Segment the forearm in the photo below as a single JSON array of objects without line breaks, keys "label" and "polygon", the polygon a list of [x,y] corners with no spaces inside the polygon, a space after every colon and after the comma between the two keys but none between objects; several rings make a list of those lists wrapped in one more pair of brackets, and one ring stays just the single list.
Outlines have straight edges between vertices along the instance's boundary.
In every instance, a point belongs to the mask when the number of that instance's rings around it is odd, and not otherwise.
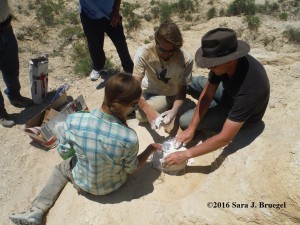
[{"label": "forearm", "polygon": [[182,105],[186,97],[186,86],[179,85],[178,90],[178,92],[175,98],[175,100],[173,104],[172,110],[176,112],[176,114],[178,110]]},{"label": "forearm", "polygon": [[197,105],[190,124],[188,128],[189,129],[195,131],[202,118],[203,118],[207,111],[215,95],[218,85],[211,84],[210,82],[209,83],[208,81],[199,97]]},{"label": "forearm", "polygon": [[156,150],[154,146],[150,145],[142,152],[142,153],[137,156],[139,164],[138,163],[138,168],[142,167],[145,163],[146,161],[152,153]]},{"label": "forearm", "polygon": [[198,125],[201,121],[201,118],[203,118],[207,111],[210,105],[211,101],[211,100],[204,97],[200,96],[200,100],[198,102],[196,107],[191,121],[188,128],[193,130],[194,132],[198,126]]},{"label": "forearm", "polygon": [[176,112],[177,113],[179,108],[181,107],[184,101],[184,100],[177,99],[179,100],[175,100],[173,105],[172,110]]},{"label": "forearm", "polygon": [[121,0],[115,0],[114,6],[113,9],[113,13],[118,13],[119,15],[120,8]]},{"label": "forearm", "polygon": [[[151,109],[150,105],[149,105],[144,97],[144,92],[143,92],[138,103],[140,109],[144,111],[146,115],[147,114],[148,114],[150,110],[150,113],[152,109]],[[142,79],[142,77],[137,75],[133,74],[133,76],[141,85]]]},{"label": "forearm", "polygon": [[208,139],[201,144],[197,146],[191,148],[187,150],[187,157],[190,158],[203,155],[216,150],[229,144],[234,138],[242,126],[243,126],[244,122],[235,122],[228,119],[227,119],[224,124],[221,132],[218,134]]},{"label": "forearm", "polygon": [[187,159],[192,158],[206,154],[214,151],[229,144],[231,142],[225,139],[224,139],[218,134],[208,139],[199,145],[195,146],[191,148],[186,151],[186,155]]},{"label": "forearm", "polygon": [[146,115],[147,113],[147,115],[153,111],[152,109],[144,97],[143,94],[142,95],[138,103],[138,104],[140,108],[141,109],[143,110]]}]

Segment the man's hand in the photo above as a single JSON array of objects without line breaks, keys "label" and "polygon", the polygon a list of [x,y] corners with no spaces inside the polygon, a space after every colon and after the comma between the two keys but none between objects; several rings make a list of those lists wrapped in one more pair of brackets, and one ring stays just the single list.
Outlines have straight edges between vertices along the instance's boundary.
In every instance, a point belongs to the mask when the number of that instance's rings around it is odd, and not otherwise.
[{"label": "man's hand", "polygon": [[113,14],[110,24],[112,27],[116,27],[119,23],[120,21],[120,17],[119,13],[113,13]]},{"label": "man's hand", "polygon": [[163,117],[163,123],[167,126],[172,122],[175,117],[177,113],[176,111],[172,109],[172,110],[165,111],[165,112],[160,115]]},{"label": "man's hand", "polygon": [[186,155],[187,151],[178,151],[173,153],[172,153],[166,156],[164,159],[163,163],[162,163],[164,167],[169,167],[174,165],[179,164],[183,162],[188,160],[187,153]]},{"label": "man's hand", "polygon": [[187,129],[180,133],[175,137],[176,141],[179,142],[183,143],[183,145],[184,145],[191,141],[194,135],[195,131],[191,129],[187,128]]}]

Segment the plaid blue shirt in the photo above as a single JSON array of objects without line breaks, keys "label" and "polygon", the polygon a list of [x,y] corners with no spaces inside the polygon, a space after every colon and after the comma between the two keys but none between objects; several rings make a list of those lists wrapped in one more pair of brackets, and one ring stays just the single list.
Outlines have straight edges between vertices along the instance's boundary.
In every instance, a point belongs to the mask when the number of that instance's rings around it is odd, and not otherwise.
[{"label": "plaid blue shirt", "polygon": [[60,140],[57,150],[65,152],[74,148],[78,161],[72,171],[75,184],[83,190],[95,195],[104,195],[118,189],[126,180],[128,174],[132,172],[137,168],[138,164],[137,156],[139,147],[137,135],[135,131],[121,123],[121,121],[115,117],[104,113],[97,109],[93,109],[90,113],[76,113],[69,115],[64,125],[64,129],[65,133],[64,138]]}]

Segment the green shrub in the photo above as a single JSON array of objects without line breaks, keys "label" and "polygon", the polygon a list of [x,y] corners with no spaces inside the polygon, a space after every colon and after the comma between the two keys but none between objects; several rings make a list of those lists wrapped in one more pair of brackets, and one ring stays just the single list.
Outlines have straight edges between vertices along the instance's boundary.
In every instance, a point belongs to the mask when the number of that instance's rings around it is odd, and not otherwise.
[{"label": "green shrub", "polygon": [[86,76],[90,73],[92,66],[92,62],[90,58],[80,58],[75,62],[74,71],[75,73],[82,76]]},{"label": "green shrub", "polygon": [[256,12],[261,13],[266,13],[267,11],[266,6],[265,5],[257,4],[256,7]]},{"label": "green shrub", "polygon": [[147,22],[150,22],[152,19],[152,15],[147,13],[145,13],[143,17]]},{"label": "green shrub", "polygon": [[84,76],[88,75],[91,70],[92,66],[92,60],[91,60],[87,46],[87,42],[83,43],[80,41],[76,41],[78,42],[73,43],[71,57],[75,64],[74,67],[74,72],[77,74]]},{"label": "green shrub", "polygon": [[38,40],[43,43],[47,42],[46,41],[46,34],[45,36],[46,31],[45,27],[41,27],[36,25],[33,25],[29,26],[25,26],[20,28],[16,33],[16,38],[19,40],[27,40],[29,39]]},{"label": "green shrub", "polygon": [[257,11],[257,12],[267,14],[274,14],[274,12],[278,11],[280,8],[279,4],[275,2],[271,3],[267,0],[266,0],[264,5],[256,5]]},{"label": "green shrub", "polygon": [[57,24],[60,21],[58,17],[59,13],[59,11],[63,9],[64,7],[64,5],[63,0],[59,0],[58,3],[56,3],[51,0],[45,0],[39,4],[36,10],[36,15],[38,20],[42,22],[44,24],[49,26],[53,26]]},{"label": "green shrub", "polygon": [[227,15],[232,16],[232,15],[235,16],[243,14],[248,15],[255,15],[256,11],[256,9],[255,0],[234,0],[233,2],[229,4],[227,11]]},{"label": "green shrub", "polygon": [[84,33],[81,26],[69,26],[67,27],[66,27],[60,32],[59,37],[64,39],[67,40],[72,40],[75,35],[78,38],[82,38],[84,37]]},{"label": "green shrub", "polygon": [[109,71],[113,73],[111,74],[115,74],[119,69],[111,60],[110,58],[106,58],[105,65],[103,69]]},{"label": "green shrub", "polygon": [[288,17],[288,13],[284,12],[282,13],[280,13],[279,16],[280,20],[287,21]]},{"label": "green shrub", "polygon": [[134,9],[138,8],[141,6],[138,4],[131,4],[127,2],[123,2],[122,5],[121,11],[123,16],[126,18],[124,19],[128,22],[125,25],[125,27],[129,33],[130,32],[133,31],[137,29],[141,26],[141,21],[140,17],[136,14],[134,13]]},{"label": "green shrub", "polygon": [[213,7],[209,9],[206,14],[208,20],[212,19],[212,18],[216,17],[216,9],[217,8]]},{"label": "green shrub", "polygon": [[284,32],[283,34],[289,39],[289,41],[296,43],[298,43],[299,45],[300,41],[300,28],[296,28],[288,27]]},{"label": "green shrub", "polygon": [[131,16],[132,17],[127,18],[127,24],[125,24],[125,27],[129,33],[130,32],[136,30],[141,27],[141,19],[135,14]]},{"label": "green shrub", "polygon": [[244,20],[245,23],[246,21],[248,29],[250,29],[252,31],[257,31],[260,26],[261,26],[261,22],[258,16],[246,16]]},{"label": "green shrub", "polygon": [[300,6],[299,8],[300,4],[300,1],[298,0],[288,0],[290,1],[284,0],[286,1],[283,1],[280,5],[283,10],[284,8],[284,11],[295,12],[299,12]]},{"label": "green shrub", "polygon": [[291,1],[293,6],[295,7],[299,7],[300,5],[300,0],[293,0]]},{"label": "green shrub", "polygon": [[190,0],[179,0],[175,3],[174,4],[174,8],[176,8],[176,10],[177,10],[179,14],[185,14],[189,12],[190,13],[195,11],[196,9],[194,1]]},{"label": "green shrub", "polygon": [[193,16],[191,14],[187,14],[186,16],[185,14],[185,21],[189,21],[189,22],[193,21]]},{"label": "green shrub", "polygon": [[219,12],[219,16],[222,17],[226,16],[226,12],[224,8],[221,8]]},{"label": "green shrub", "polygon": [[272,36],[272,38],[270,38],[267,36],[265,36],[263,40],[263,43],[265,47],[271,43],[274,42],[276,38],[274,37],[276,36]]},{"label": "green shrub", "polygon": [[122,2],[122,5],[121,10],[122,14],[125,18],[133,16],[131,15],[135,13],[133,11],[137,8],[138,8],[138,5],[129,3],[130,2]]},{"label": "green shrub", "polygon": [[171,21],[171,17],[173,10],[173,5],[167,2],[163,2],[159,4],[159,14],[160,22],[162,23],[166,21]]},{"label": "green shrub", "polygon": [[150,10],[153,15],[153,18],[157,19],[158,17],[159,19],[160,10],[159,6],[156,5],[152,7],[151,8]]},{"label": "green shrub", "polygon": [[32,10],[36,9],[37,5],[38,4],[34,4],[32,1],[28,1],[28,10]]},{"label": "green shrub", "polygon": [[[83,76],[87,76],[90,72],[92,68],[92,62],[88,49],[86,41],[82,42],[83,41],[78,41],[74,43],[73,42],[71,57],[75,64],[74,65],[74,72],[79,75]],[[105,65],[103,69],[108,71],[112,71],[114,73],[118,70],[117,66],[108,58],[106,58]]]},{"label": "green shrub", "polygon": [[76,12],[65,12],[64,17],[63,15],[64,19],[65,19],[70,23],[75,25],[79,24],[79,14],[76,10]]},{"label": "green shrub", "polygon": [[152,6],[159,4],[159,1],[151,0],[150,3],[151,7]]},{"label": "green shrub", "polygon": [[268,5],[269,11],[270,12],[278,11],[280,7],[279,7],[278,3],[274,2],[273,3]]}]

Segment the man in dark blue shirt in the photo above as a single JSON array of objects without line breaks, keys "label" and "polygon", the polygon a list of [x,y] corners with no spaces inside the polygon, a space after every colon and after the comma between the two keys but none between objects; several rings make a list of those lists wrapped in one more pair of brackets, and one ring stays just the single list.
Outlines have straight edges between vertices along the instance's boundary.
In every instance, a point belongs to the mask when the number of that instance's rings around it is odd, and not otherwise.
[{"label": "man in dark blue shirt", "polygon": [[188,92],[194,97],[198,98],[196,109],[186,112],[180,119],[180,127],[186,130],[176,136],[177,141],[185,144],[192,140],[196,130],[216,129],[221,130],[219,133],[209,138],[204,142],[185,151],[173,153],[166,157],[165,164],[170,165],[177,164],[190,158],[196,157],[216,150],[229,144],[238,132],[244,123],[251,123],[260,121],[264,114],[269,100],[270,92],[270,87],[268,78],[265,69],[256,59],[249,55],[250,47],[246,42],[237,39],[236,34],[233,30],[226,28],[217,28],[206,33],[202,39],[202,47],[197,50],[195,57],[196,64],[202,68],[208,68],[210,71],[208,79],[200,76],[194,77],[192,83],[189,87]]},{"label": "man in dark blue shirt", "polygon": [[123,28],[122,23],[122,18],[119,13],[121,0],[79,0],[79,8],[82,26],[85,34],[87,38],[88,46],[93,65],[92,64],[93,69],[90,75],[90,79],[93,81],[97,80],[100,76],[101,71],[105,64],[106,57],[103,49],[104,39],[104,35],[105,33],[109,36],[116,48],[121,61],[122,66],[125,72],[132,73],[133,69],[133,63],[129,53]]}]

